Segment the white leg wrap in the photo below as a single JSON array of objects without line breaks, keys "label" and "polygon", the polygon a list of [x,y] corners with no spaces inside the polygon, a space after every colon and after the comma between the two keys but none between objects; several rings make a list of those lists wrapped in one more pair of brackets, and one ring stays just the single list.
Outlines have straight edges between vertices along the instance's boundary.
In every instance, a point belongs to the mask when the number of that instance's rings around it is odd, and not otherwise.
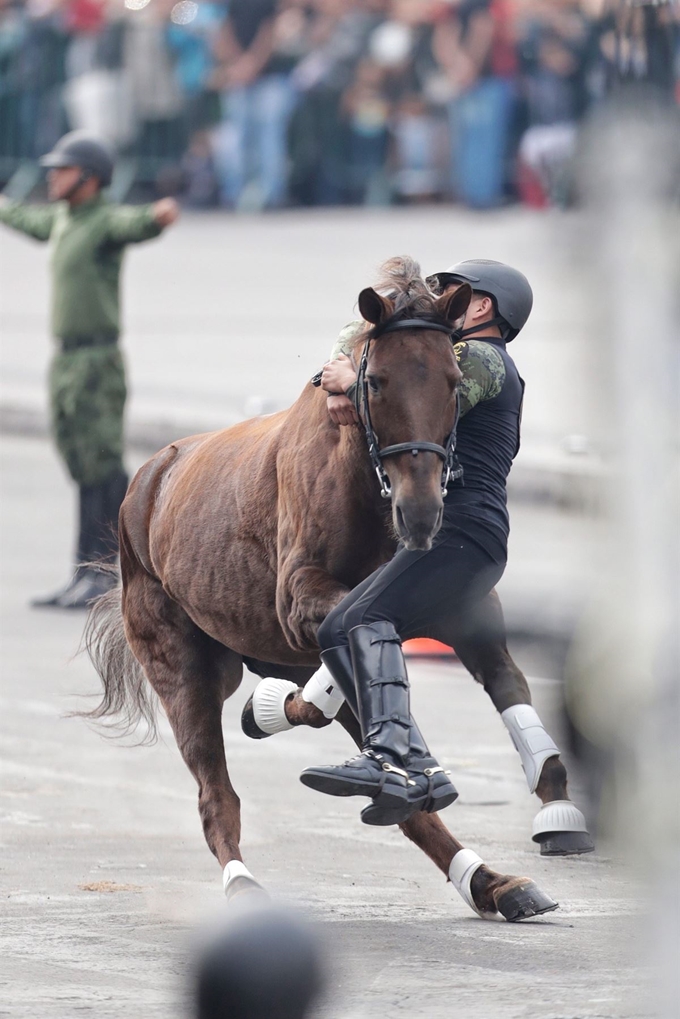
[{"label": "white leg wrap", "polygon": [[583,814],[570,800],[555,800],[545,804],[535,817],[533,824],[532,838],[536,840],[537,836],[549,832],[587,832],[586,820]]},{"label": "white leg wrap", "polygon": [[294,727],[286,718],[284,706],[287,697],[299,688],[294,682],[273,678],[269,678],[260,681],[253,692],[252,706],[254,719],[259,728],[270,735],[289,730]]},{"label": "white leg wrap", "polygon": [[546,731],[535,709],[530,705],[519,704],[508,708],[501,713],[501,717],[520,756],[530,792],[534,793],[538,784],[544,762],[550,757],[559,755],[559,749]]},{"label": "white leg wrap", "polygon": [[225,866],[223,874],[223,885],[225,894],[227,893],[230,883],[238,878],[245,878],[257,885],[259,884],[242,862],[233,860]]},{"label": "white leg wrap", "polygon": [[462,849],[453,857],[449,869],[449,879],[468,906],[484,919],[502,919],[499,914],[480,911],[473,898],[471,890],[471,881],[474,874],[484,862],[472,849]]},{"label": "white leg wrap", "polygon": [[304,700],[314,705],[323,713],[324,717],[331,719],[335,717],[345,701],[345,698],[327,667],[323,664],[306,684],[303,690],[302,696]]}]

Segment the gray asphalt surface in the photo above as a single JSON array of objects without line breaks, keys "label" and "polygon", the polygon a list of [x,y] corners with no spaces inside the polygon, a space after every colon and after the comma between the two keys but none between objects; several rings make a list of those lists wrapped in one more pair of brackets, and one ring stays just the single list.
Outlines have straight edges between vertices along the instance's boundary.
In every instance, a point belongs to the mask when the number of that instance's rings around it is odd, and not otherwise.
[{"label": "gray asphalt surface", "polygon": [[[257,744],[240,733],[239,713],[254,684],[250,676],[224,708],[224,728],[231,774],[243,804],[243,851],[248,866],[274,896],[303,908],[327,941],[333,976],[319,1019],[417,1016],[444,1019],[629,1019],[654,1015],[645,961],[645,927],[636,883],[606,845],[592,856],[574,860],[543,860],[529,837],[535,808],[508,736],[482,690],[458,666],[420,663],[412,667],[414,711],[435,752],[452,771],[461,798],[443,817],[453,831],[498,870],[531,876],[561,903],[560,911],[527,924],[486,923],[474,916],[430,862],[395,831],[366,828],[358,820],[359,802],[321,797],[300,785],[297,774],[308,764],[341,760],[350,748],[342,729],[290,732]],[[168,1017],[189,1015],[183,1000],[188,948],[199,925],[224,909],[219,870],[202,840],[193,781],[180,758],[166,722],[156,747],[130,749],[104,740],[80,719],[65,717],[99,687],[87,658],[74,656],[82,630],[82,615],[28,609],[27,598],[58,583],[67,573],[74,495],[45,442],[5,437],[2,447],[2,873],[3,929],[0,1015],[14,1017]],[[515,554],[504,599],[532,578],[553,576],[556,588],[569,576],[569,561],[587,523],[538,507],[515,507]],[[537,708],[557,734],[560,684],[545,674],[531,680]],[[517,658],[532,674],[538,664],[519,649]]]}]

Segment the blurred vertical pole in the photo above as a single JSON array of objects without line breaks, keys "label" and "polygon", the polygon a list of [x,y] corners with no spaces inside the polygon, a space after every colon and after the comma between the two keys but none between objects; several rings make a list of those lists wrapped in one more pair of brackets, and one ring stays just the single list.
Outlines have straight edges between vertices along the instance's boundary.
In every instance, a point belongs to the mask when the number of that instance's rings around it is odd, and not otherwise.
[{"label": "blurred vertical pole", "polygon": [[591,288],[594,366],[601,441],[610,469],[605,487],[610,539],[601,560],[601,581],[575,643],[567,693],[568,708],[578,731],[614,760],[613,773],[606,776],[602,812],[619,850],[626,851],[649,886],[654,929],[650,962],[664,965],[656,1006],[664,1019],[680,1015],[677,963],[680,935],[680,504],[678,472],[680,368],[680,298],[678,194],[680,155],[678,111],[651,86],[624,87],[596,114],[586,132],[581,170],[588,218],[581,254]]}]

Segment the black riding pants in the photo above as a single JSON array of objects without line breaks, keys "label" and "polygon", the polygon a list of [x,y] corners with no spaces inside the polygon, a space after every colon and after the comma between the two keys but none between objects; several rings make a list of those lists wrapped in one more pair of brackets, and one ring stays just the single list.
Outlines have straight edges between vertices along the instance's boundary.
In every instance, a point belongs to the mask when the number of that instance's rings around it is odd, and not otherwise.
[{"label": "black riding pants", "polygon": [[391,621],[402,639],[430,637],[452,646],[454,628],[459,634],[464,620],[475,618],[475,610],[500,579],[506,564],[505,548],[501,542],[478,531],[464,530],[459,526],[445,523],[431,550],[411,552],[401,547],[390,562],[382,566],[349,593],[329,614],[318,629],[318,641],[323,651],[348,642],[348,633],[354,627],[383,620]]}]

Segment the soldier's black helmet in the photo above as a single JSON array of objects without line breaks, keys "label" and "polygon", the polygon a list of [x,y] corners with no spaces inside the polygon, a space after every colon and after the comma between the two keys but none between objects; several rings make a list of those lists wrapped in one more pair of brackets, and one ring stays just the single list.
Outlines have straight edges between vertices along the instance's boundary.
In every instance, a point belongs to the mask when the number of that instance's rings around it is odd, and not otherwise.
[{"label": "soldier's black helmet", "polygon": [[444,272],[433,274],[442,288],[452,282],[469,282],[475,292],[487,294],[493,298],[497,314],[509,325],[503,338],[508,342],[516,337],[527,321],[533,306],[533,292],[527,278],[519,271],[501,262],[481,259],[474,259],[460,262],[450,267]]},{"label": "soldier's black helmet", "polygon": [[77,130],[65,135],[57,142],[52,151],[40,159],[40,164],[45,167],[56,168],[77,166],[87,175],[97,176],[103,188],[111,183],[114,161],[113,151],[105,141],[87,131]]}]

